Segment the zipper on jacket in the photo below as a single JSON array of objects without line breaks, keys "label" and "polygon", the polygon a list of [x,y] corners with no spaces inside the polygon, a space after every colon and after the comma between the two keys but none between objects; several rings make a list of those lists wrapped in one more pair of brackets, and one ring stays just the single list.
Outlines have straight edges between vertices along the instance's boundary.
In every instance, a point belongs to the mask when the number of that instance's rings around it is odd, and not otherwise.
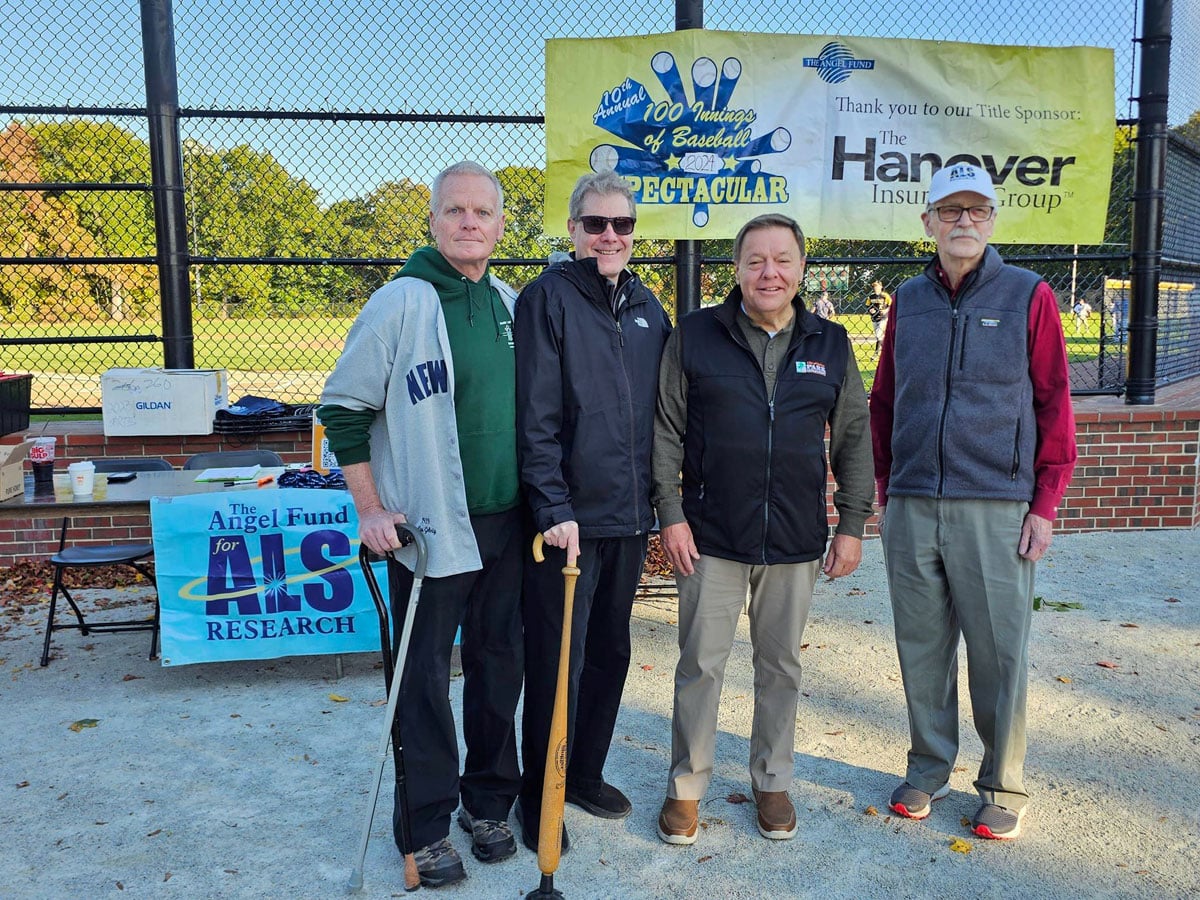
[{"label": "zipper on jacket", "polygon": [[[636,452],[636,431],[634,423],[635,412],[632,395],[632,383],[624,353],[619,353],[622,373],[625,379],[627,392],[627,420],[629,427],[629,458],[630,470],[633,475],[634,493],[633,491],[635,535],[641,535],[641,529],[636,527],[636,523],[640,522],[640,503],[638,499],[640,492],[640,486],[638,482]],[[614,322],[619,341],[619,346],[622,352],[625,347],[623,330],[619,319],[614,312]]]},{"label": "zipper on jacket", "polygon": [[963,327],[962,336],[959,353],[959,363],[958,367],[961,372],[964,369],[967,340],[969,333],[969,313],[963,317]]},{"label": "zipper on jacket", "polygon": [[1020,448],[1021,426],[1021,421],[1018,417],[1017,423],[1016,434],[1014,442],[1014,447],[1012,469],[1010,475],[1010,480],[1016,481],[1020,465]]},{"label": "zipper on jacket", "polygon": [[955,341],[957,337],[958,325],[958,310],[956,304],[952,304],[951,309],[952,316],[951,323],[950,348],[946,364],[945,381],[945,392],[941,414],[938,427],[937,447],[938,481],[936,495],[940,500],[943,494],[945,475],[945,449],[944,444],[945,428],[951,392]]},{"label": "zipper on jacket", "polygon": [[768,413],[769,419],[768,424],[766,470],[766,480],[764,485],[763,514],[762,564],[767,566],[767,543],[769,531],[769,509],[773,448],[773,431],[775,419],[775,392],[778,382],[776,384],[768,403]]}]

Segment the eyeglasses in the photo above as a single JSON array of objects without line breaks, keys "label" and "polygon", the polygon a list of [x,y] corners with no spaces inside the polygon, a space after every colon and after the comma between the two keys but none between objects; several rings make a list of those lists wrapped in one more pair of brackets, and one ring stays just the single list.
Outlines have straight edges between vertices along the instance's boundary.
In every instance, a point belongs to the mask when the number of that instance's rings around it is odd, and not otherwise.
[{"label": "eyeglasses", "polygon": [[934,207],[940,221],[944,223],[955,223],[959,221],[963,212],[967,212],[972,222],[980,223],[989,220],[994,212],[994,207],[986,205],[969,207],[951,206]]},{"label": "eyeglasses", "polygon": [[626,216],[608,217],[593,215],[582,215],[579,220],[586,233],[596,235],[603,234],[608,225],[612,226],[614,233],[618,235],[628,235],[633,232],[636,218]]}]

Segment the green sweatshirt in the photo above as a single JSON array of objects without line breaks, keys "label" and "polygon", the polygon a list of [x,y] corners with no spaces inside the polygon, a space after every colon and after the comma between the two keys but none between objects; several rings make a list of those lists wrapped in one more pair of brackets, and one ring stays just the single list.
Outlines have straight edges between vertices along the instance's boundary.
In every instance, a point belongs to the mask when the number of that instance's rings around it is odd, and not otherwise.
[{"label": "green sweatshirt", "polygon": [[[469,514],[485,515],[509,510],[519,503],[515,423],[515,369],[511,315],[487,275],[475,283],[451,266],[435,248],[428,247],[417,250],[396,276],[417,278],[432,284],[439,296],[451,349],[454,377],[454,401],[459,447]],[[366,436],[374,414],[327,405],[317,411],[330,436],[330,447],[343,465],[370,459]]]}]

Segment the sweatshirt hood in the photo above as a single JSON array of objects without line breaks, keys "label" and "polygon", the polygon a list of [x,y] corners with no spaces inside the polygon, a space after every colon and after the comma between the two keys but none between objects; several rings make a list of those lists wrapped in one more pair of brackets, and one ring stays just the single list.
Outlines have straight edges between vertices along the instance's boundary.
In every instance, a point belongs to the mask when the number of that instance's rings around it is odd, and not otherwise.
[{"label": "sweatshirt hood", "polygon": [[479,282],[471,282],[469,278],[454,268],[435,247],[422,247],[414,252],[395,277],[414,277],[432,284],[443,301],[466,298],[469,285],[490,284],[487,273]]}]

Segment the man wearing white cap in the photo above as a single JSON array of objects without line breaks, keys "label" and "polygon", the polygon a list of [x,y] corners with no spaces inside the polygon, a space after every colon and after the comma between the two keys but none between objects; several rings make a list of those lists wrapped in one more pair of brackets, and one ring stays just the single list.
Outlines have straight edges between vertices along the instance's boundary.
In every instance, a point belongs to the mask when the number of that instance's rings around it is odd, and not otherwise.
[{"label": "man wearing white cap", "polygon": [[960,634],[965,641],[973,718],[985,750],[974,786],[981,801],[970,822],[975,835],[1009,840],[1019,836],[1028,798],[1023,781],[1027,664],[1035,565],[1051,543],[1053,521],[1076,462],[1076,443],[1063,334],[1054,293],[1040,275],[1006,264],[989,244],[996,220],[996,195],[989,175],[976,166],[959,163],[940,169],[931,180],[923,222],[938,251],[924,272],[897,289],[870,398],[871,422],[881,529],[911,736],[905,781],[893,792],[889,806],[899,815],[922,820],[934,801],[946,797],[958,747],[957,653]]}]

